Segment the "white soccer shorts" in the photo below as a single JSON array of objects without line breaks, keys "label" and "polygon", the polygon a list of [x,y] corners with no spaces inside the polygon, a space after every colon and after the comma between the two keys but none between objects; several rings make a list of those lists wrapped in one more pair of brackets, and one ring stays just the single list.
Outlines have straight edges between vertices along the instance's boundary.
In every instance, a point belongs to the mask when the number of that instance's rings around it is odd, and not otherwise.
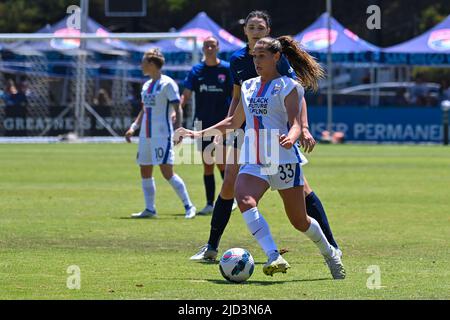
[{"label": "white soccer shorts", "polygon": [[151,138],[146,138],[140,137],[138,151],[136,161],[138,165],[151,165],[172,164],[173,166],[174,160],[174,156],[173,143],[171,137]]},{"label": "white soccer shorts", "polygon": [[294,163],[290,164],[282,164],[278,165],[278,171],[275,167],[275,174],[264,174],[268,173],[262,165],[254,164],[247,164],[241,165],[240,169],[239,174],[247,174],[258,177],[267,182],[270,186],[272,190],[282,190],[304,185],[304,181],[302,169],[300,163]]},{"label": "white soccer shorts", "polygon": [[303,166],[305,165],[309,162],[308,160],[303,154],[303,153],[300,152],[301,164],[299,165]]}]

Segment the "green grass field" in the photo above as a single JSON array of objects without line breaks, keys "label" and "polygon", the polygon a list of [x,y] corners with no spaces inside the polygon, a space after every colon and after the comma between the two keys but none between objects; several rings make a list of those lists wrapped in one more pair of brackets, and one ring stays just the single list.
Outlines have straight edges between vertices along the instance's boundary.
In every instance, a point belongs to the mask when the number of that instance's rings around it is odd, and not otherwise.
[{"label": "green grass field", "polygon": [[[230,247],[245,247],[251,252],[257,263],[253,276],[244,284],[229,284],[220,275],[218,264],[194,263],[187,260],[208,239],[210,216],[199,216],[187,222],[184,218],[184,209],[167,182],[156,170],[157,196],[156,203],[160,218],[156,220],[128,220],[130,213],[141,210],[143,206],[138,169],[134,162],[137,145],[120,144],[96,144],[84,145],[51,144],[47,145],[0,145],[0,299],[450,299],[450,149],[439,146],[317,146],[304,172],[326,208],[334,234],[344,253],[343,260],[347,270],[347,280],[333,281],[316,247],[304,236],[290,227],[277,192],[268,192],[260,206],[279,246],[291,250],[285,256],[292,266],[288,273],[267,277],[261,271],[266,257],[249,233],[239,212],[234,212],[221,243],[220,254]],[[204,206],[204,196],[201,166],[176,166],[177,173],[184,179],[197,209]],[[66,285],[67,267],[77,265],[81,271],[81,290],[69,290]],[[381,273],[381,289],[369,289],[366,284],[370,275],[366,268],[374,265],[379,266]],[[217,190],[220,181],[216,173]]]}]

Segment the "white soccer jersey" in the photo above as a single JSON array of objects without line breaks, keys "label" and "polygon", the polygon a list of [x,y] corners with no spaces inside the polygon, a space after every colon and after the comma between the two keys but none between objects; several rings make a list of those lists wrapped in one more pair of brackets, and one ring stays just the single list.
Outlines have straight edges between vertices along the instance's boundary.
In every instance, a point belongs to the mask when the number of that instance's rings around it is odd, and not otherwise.
[{"label": "white soccer jersey", "polygon": [[143,86],[141,95],[145,113],[142,119],[140,133],[140,138],[165,138],[170,137],[173,133],[173,126],[170,117],[171,111],[170,104],[179,102],[180,98],[178,86],[172,78],[161,74],[161,78],[155,81],[152,79],[146,82]]},{"label": "white soccer jersey", "polygon": [[286,97],[292,90],[296,88],[299,95],[299,101],[302,101],[304,93],[303,87],[294,80],[286,76],[282,76],[265,83],[261,83],[261,77],[253,78],[244,82],[241,88],[241,98],[246,117],[246,125],[244,142],[241,149],[240,158],[240,164],[277,164],[300,163],[302,162],[300,150],[296,144],[289,150],[279,146],[278,137],[283,134],[287,135],[290,127],[284,101]]}]

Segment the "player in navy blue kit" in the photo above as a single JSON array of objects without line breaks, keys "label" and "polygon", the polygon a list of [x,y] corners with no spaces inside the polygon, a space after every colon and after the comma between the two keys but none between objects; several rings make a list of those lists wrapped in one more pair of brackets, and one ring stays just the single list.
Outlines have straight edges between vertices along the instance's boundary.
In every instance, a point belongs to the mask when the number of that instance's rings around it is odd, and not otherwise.
[{"label": "player in navy blue kit", "polygon": [[[184,83],[185,88],[182,95],[180,104],[183,108],[187,102],[191,97],[193,92],[195,92],[195,113],[194,118],[201,123],[201,128],[206,128],[222,120],[227,116],[232,94],[233,84],[229,63],[225,61],[218,59],[217,55],[219,51],[219,40],[212,36],[205,39],[203,45],[204,61],[194,66],[188,75]],[[201,151],[204,170],[204,182],[207,204],[198,214],[202,215],[213,213],[215,195],[214,162],[215,148],[222,148],[216,155],[225,155],[225,146],[219,145],[215,145],[212,138],[208,138],[200,141],[199,151]],[[222,177],[224,177],[225,161],[222,156],[216,163]]]},{"label": "player in navy blue kit", "polygon": [[[260,11],[253,11],[247,16],[244,28],[248,41],[248,45],[244,48],[234,53],[230,61],[234,84],[233,91],[233,96],[228,115],[229,116],[233,115],[241,97],[241,86],[244,81],[258,76],[254,66],[252,52],[257,41],[269,35],[271,22],[270,17],[267,13]],[[221,191],[215,205],[211,221],[210,237],[207,244],[202,247],[198,253],[191,257],[191,260],[215,260],[217,256],[219,242],[222,235],[230,218],[232,205],[234,201],[234,189],[235,183],[239,169],[237,162],[226,165],[225,176]],[[305,178],[304,183],[305,199],[307,212],[309,216],[317,220],[329,243],[336,249],[339,256],[342,256],[342,252],[338,247],[330,228],[325,211],[320,200],[313,191]],[[300,125],[301,123],[301,133],[300,142],[306,152],[310,152],[314,148],[315,142],[309,131],[306,104],[303,98],[302,103]],[[291,78],[297,78],[295,72],[291,67],[285,56],[282,54],[277,66],[278,72]],[[306,159],[302,159],[302,164],[307,163]]]}]

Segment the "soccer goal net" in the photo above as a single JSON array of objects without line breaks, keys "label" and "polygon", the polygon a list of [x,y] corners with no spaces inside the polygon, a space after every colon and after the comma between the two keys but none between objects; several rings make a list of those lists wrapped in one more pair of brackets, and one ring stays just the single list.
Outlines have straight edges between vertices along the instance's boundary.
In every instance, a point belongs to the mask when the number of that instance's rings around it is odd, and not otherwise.
[{"label": "soccer goal net", "polygon": [[[143,83],[149,79],[141,73],[141,61],[144,53],[151,48],[159,47],[164,54],[166,62],[162,71],[177,82],[181,93],[183,89],[183,81],[192,66],[200,60],[199,45],[195,36],[175,33],[116,34],[103,32],[92,34],[75,32],[67,29],[59,34],[0,34],[0,137],[58,137],[62,139],[69,136],[82,138],[91,137],[122,137],[139,112],[141,105],[140,91]],[[191,127],[193,120],[193,100],[184,109],[184,126]]]}]

